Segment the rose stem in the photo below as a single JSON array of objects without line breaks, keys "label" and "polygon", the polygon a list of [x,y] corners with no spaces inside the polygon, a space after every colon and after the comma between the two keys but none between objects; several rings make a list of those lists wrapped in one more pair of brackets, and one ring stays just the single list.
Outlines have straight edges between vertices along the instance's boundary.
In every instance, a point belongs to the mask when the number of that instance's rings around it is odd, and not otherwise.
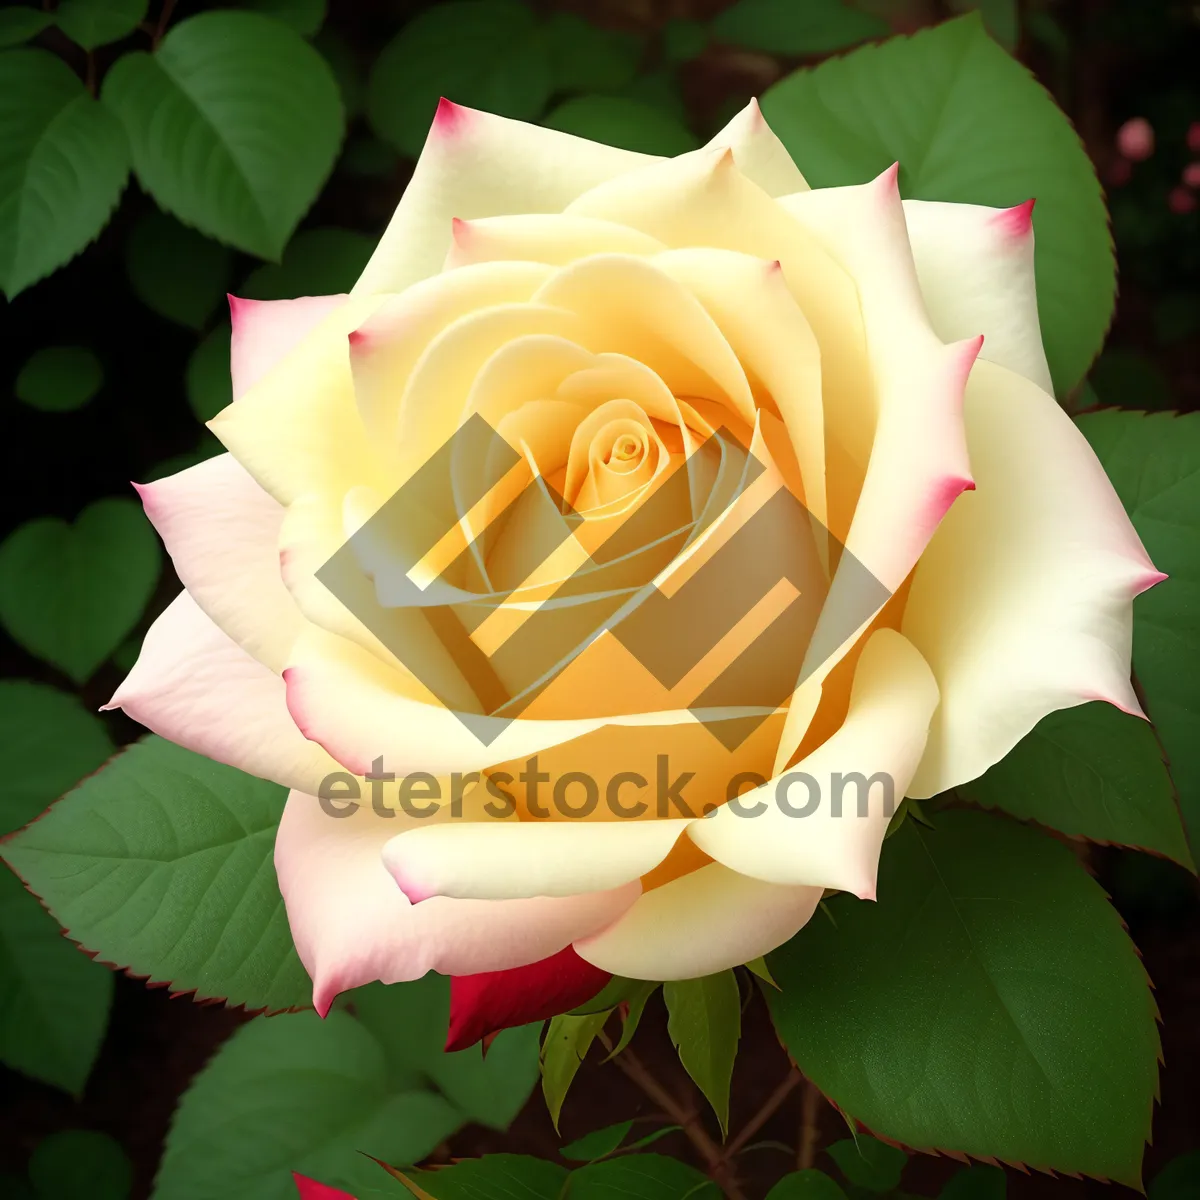
[{"label": "rose stem", "polygon": [[728,1146],[725,1152],[727,1157],[732,1158],[744,1147],[778,1109],[795,1088],[803,1081],[803,1077],[797,1069],[793,1067],[786,1078],[777,1086],[758,1111],[747,1123]]},{"label": "rose stem", "polygon": [[810,1081],[806,1080],[802,1096],[800,1142],[798,1157],[798,1169],[803,1170],[810,1169],[813,1165],[817,1151],[819,1130],[818,1113],[820,1102],[822,1098],[819,1089]]},{"label": "rose stem", "polygon": [[[684,1106],[662,1086],[630,1048],[626,1048],[622,1053],[612,1060],[647,1096],[657,1104],[670,1119],[680,1126],[704,1160],[712,1177],[725,1192],[729,1200],[746,1200],[745,1195],[740,1189],[728,1158],[706,1133],[695,1113]],[[611,1052],[611,1043],[603,1033],[597,1038]]]}]

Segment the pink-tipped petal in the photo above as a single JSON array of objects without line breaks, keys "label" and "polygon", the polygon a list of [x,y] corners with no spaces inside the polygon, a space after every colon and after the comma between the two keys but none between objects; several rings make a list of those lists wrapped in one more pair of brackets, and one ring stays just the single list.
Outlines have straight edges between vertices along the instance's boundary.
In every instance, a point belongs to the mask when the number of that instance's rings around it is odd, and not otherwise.
[{"label": "pink-tipped petal", "polygon": [[1017,374],[982,360],[972,372],[967,391],[966,418],[977,491],[956,501],[918,565],[905,609],[903,631],[926,657],[942,691],[927,749],[909,794],[921,799],[974,778],[1000,759],[1049,712],[1101,698],[1129,712],[1141,712],[1130,682],[1132,597],[1161,577],[1148,558],[1099,461],[1073,423],[1050,396]]},{"label": "pink-tipped petal", "polygon": [[[964,341],[945,345],[930,323],[908,236],[905,209],[899,195],[896,165],[861,187],[824,189],[788,197],[780,202],[833,249],[857,282],[874,385],[877,419],[861,488],[844,544],[849,553],[835,574],[803,671],[801,688],[815,689],[916,565],[944,515],[973,478],[961,410],[964,384],[980,349],[978,325]],[[777,774],[799,746],[812,705],[792,703],[774,768]],[[863,588],[863,567],[882,588],[869,604]]]},{"label": "pink-tipped petal", "polygon": [[450,137],[462,132],[474,114],[473,110],[457,104],[444,97],[440,97],[432,125],[432,132],[441,137]]},{"label": "pink-tipped petal", "polygon": [[[388,983],[414,980],[432,970],[454,976],[506,970],[547,959],[574,941],[608,926],[641,892],[637,882],[610,891],[565,897],[498,901],[464,900],[435,897],[414,908],[382,865],[381,850],[404,824],[422,820],[402,813],[380,816],[366,797],[357,809],[340,800],[323,807],[315,796],[291,792],[276,839],[275,864],[297,950],[314,983],[314,1005],[323,1015],[339,992],[376,980]],[[441,814],[423,820],[441,820]]]},{"label": "pink-tipped petal", "polygon": [[201,609],[248,653],[273,670],[280,670],[302,625],[302,617],[282,581],[277,555],[284,510],[229,454],[221,454],[152,484],[135,485],[148,517],[165,544],[179,578]]},{"label": "pink-tipped petal", "polygon": [[148,630],[135,666],[105,708],[118,708],[155,733],[205,756],[286,786],[315,790],[329,773],[343,769],[318,746],[304,738],[288,714],[283,680],[232,642],[201,610],[186,591],[181,593]]},{"label": "pink-tipped petal", "polygon": [[581,959],[571,946],[567,946],[556,954],[525,966],[502,971],[452,977],[449,1027],[445,1048],[447,1052],[462,1050],[504,1029],[550,1018],[591,1000],[609,981],[611,976]]},{"label": "pink-tipped petal", "polygon": [[272,301],[259,301],[230,296],[229,300],[233,329],[231,343],[231,370],[234,400],[238,399],[257,383],[319,323],[346,300],[345,294]]},{"label": "pink-tipped petal", "polygon": [[904,212],[921,289],[932,325],[945,341],[963,340],[982,331],[986,340],[979,356],[1018,372],[1052,394],[1053,387],[1041,338],[1034,269],[1033,199],[1008,209],[927,201],[904,201]]},{"label": "pink-tipped petal", "polygon": [[993,219],[993,224],[1010,238],[1020,239],[1030,236],[1033,231],[1033,215],[1035,204],[1035,198],[1031,198],[1021,204],[999,211]]},{"label": "pink-tipped petal", "polygon": [[560,213],[570,201],[597,183],[654,160],[650,157],[465,107],[442,100],[412,178],[377,249],[354,289],[354,293],[400,292],[412,284],[439,272],[451,244],[451,219],[456,216],[466,220],[531,212]]}]

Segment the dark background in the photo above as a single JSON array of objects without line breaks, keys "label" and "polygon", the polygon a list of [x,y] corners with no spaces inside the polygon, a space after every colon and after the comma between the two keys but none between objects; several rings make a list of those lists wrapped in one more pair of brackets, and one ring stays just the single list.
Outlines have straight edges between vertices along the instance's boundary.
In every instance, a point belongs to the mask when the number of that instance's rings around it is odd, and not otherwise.
[{"label": "dark background", "polygon": [[[1090,378],[1095,393],[1074,397],[1073,408],[1097,402],[1147,408],[1200,408],[1200,192],[1182,184],[1183,172],[1200,154],[1200,7],[1163,0],[1047,0],[1021,9],[1050,16],[1061,37],[1026,19],[1018,51],[1074,121],[1107,188],[1120,270],[1120,295],[1109,345]],[[150,478],[168,459],[196,451],[206,437],[185,400],[184,375],[197,335],[147,310],[127,282],[123,249],[131,226],[153,204],[131,184],[110,226],[81,257],[4,306],[0,360],[4,504],[2,536],[29,518],[53,513],[69,519],[99,496],[128,494],[128,481]],[[245,1015],[176,998],[121,976],[106,1042],[81,1101],[0,1067],[0,1169],[23,1174],[30,1150],[46,1133],[68,1127],[104,1130],[122,1142],[135,1165],[135,1196],[147,1196],[174,1103],[190,1078]],[[1127,921],[1154,984],[1163,1019],[1162,1095],[1146,1165],[1148,1179],[1171,1157],[1200,1147],[1200,907],[1195,880],[1171,864],[1126,851],[1091,846],[1088,861]],[[706,139],[730,111],[798,65],[763,54],[712,45],[679,71],[679,86],[693,132]],[[31,351],[49,341],[91,346],[104,362],[106,379],[101,395],[77,413],[36,412],[11,397],[12,380]],[[412,163],[396,157],[368,176],[342,162],[301,227],[344,227],[378,237],[404,186]],[[654,1109],[621,1072],[586,1063],[563,1110],[563,1141],[626,1116],[649,1116]],[[747,1012],[742,1048],[734,1073],[733,1129],[755,1112],[788,1069],[758,997]],[[599,26],[656,34],[670,18],[706,18],[724,6],[719,0],[584,0],[538,6],[572,9]],[[327,21],[364,67],[404,20],[427,4],[338,0]],[[553,1157],[560,1142],[536,1093],[507,1136],[468,1126],[440,1157],[503,1149]],[[666,1038],[664,1014],[656,997],[633,1044],[641,1056],[681,1096],[690,1088]],[[795,1159],[770,1145],[743,1155],[738,1168],[750,1195],[760,1195]],[[1100,1195],[1102,1184],[1008,1172],[1010,1197]],[[904,32],[952,14],[963,5],[864,2]],[[71,688],[69,681],[0,635],[2,674]],[[797,1089],[755,1139],[797,1146],[801,1098]],[[932,1194],[955,1167],[947,1159],[917,1158],[905,1176],[905,1191]],[[1119,129],[1133,117],[1149,121],[1156,143],[1149,157],[1131,162],[1119,149]],[[110,662],[85,685],[82,698],[93,711],[108,699],[124,672]],[[178,588],[168,572],[136,633],[142,633]],[[846,1136],[840,1115],[822,1103],[819,1126],[823,1143]],[[38,40],[83,71],[82,53],[52,31]],[[105,714],[115,741],[130,741],[141,731],[122,713]],[[654,1149],[689,1158],[690,1144],[676,1133]],[[259,263],[239,254],[233,275],[242,279]],[[348,147],[365,133],[361,116],[352,123]],[[179,5],[180,16],[211,5]]]}]

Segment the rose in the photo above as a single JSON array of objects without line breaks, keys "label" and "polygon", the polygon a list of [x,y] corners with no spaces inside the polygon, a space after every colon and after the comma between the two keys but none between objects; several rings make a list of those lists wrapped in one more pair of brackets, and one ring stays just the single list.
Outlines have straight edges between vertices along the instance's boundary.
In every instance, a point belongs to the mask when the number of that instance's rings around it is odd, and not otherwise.
[{"label": "rose", "polygon": [[[926,797],[980,775],[1049,712],[1099,697],[1138,713],[1129,678],[1132,597],[1159,579],[1092,452],[1052,398],[1035,305],[1031,203],[1012,209],[900,201],[895,169],[864,185],[811,191],[752,103],[704,150],[660,161],[443,103],[414,176],[379,247],[352,295],[233,305],[233,404],[210,424],[230,452],[139,490],[186,588],[157,622],[113,704],[171,740],[292,788],[276,842],[276,866],[293,934],[322,1012],[343,988],[416,978],[430,969],[475,981],[455,994],[485,996],[490,1026],[560,1010],[597,989],[606,972],[652,979],[692,978],[754,959],[794,935],[828,888],[870,897],[889,814],[878,793]],[[721,499],[698,534],[632,581],[665,589],[723,559],[737,532],[780,489],[799,501],[757,530],[745,570],[798,555],[833,572],[807,648],[767,638],[787,682],[777,697],[755,673],[731,704],[698,718],[688,676],[665,680],[609,628],[545,662],[501,650],[523,627],[543,631],[556,583],[595,557],[713,446],[755,469],[724,495],[710,473],[704,495]],[[500,596],[474,612],[467,641],[486,669],[465,666],[437,610],[396,600],[416,560],[423,588],[461,587],[480,561]],[[438,548],[390,505],[448,445],[455,508]],[[622,820],[612,804],[641,793],[666,761],[669,785],[688,774],[694,812]],[[799,771],[822,787],[854,774],[878,786],[865,811],[825,801],[797,820]],[[550,494],[527,486],[542,476],[585,518],[547,540],[532,513]],[[594,786],[608,802],[576,821],[519,790],[522,771],[574,805]],[[461,451],[472,413],[495,432],[478,452]],[[780,605],[749,614],[749,636],[771,629]],[[463,496],[481,478],[492,490],[476,511]],[[736,718],[748,721],[745,739],[722,738]]]}]

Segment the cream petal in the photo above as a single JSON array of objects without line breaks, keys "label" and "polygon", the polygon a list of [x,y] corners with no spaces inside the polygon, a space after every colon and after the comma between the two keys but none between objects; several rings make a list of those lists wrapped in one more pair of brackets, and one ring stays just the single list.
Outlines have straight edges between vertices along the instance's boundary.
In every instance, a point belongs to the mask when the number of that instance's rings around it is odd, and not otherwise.
[{"label": "cream petal", "polygon": [[527,301],[551,273],[549,267],[531,262],[506,261],[485,263],[427,279],[391,298],[350,335],[350,356],[357,406],[368,435],[378,443],[391,462],[398,433],[398,415],[401,397],[416,365],[432,339],[457,320],[479,310],[499,305]]},{"label": "cream petal", "polygon": [[732,150],[736,164],[742,173],[770,196],[777,197],[794,192],[808,190],[809,186],[782,143],[770,128],[760,109],[757,99],[752,99],[707,144],[708,148],[728,148]]},{"label": "cream petal", "polygon": [[637,880],[662,862],[689,823],[686,819],[673,820],[448,822],[402,832],[385,846],[382,859],[399,886],[414,902],[435,896],[500,900],[539,896],[566,896],[616,888]]},{"label": "cream petal", "polygon": [[652,980],[692,979],[719,972],[752,960],[778,947],[798,932],[812,916],[823,894],[820,887],[778,885],[740,874],[715,862],[642,894],[629,909],[604,931],[574,943],[578,956],[604,970],[629,978]]},{"label": "cream petal", "polygon": [[399,468],[402,480],[417,470],[451,439],[465,417],[471,388],[490,358],[516,339],[544,334],[587,346],[587,326],[577,313],[541,300],[535,295],[534,302],[498,305],[468,314],[450,325],[428,345],[412,372],[400,401],[397,439]]},{"label": "cream petal", "polygon": [[289,710],[304,735],[321,744],[353,772],[363,775],[380,755],[389,769],[400,775],[421,771],[435,775],[482,770],[498,762],[524,760],[541,751],[609,725],[665,727],[699,723],[695,714],[685,710],[567,720],[513,720],[486,744],[452,710],[420,698],[423,689],[360,646],[311,627],[297,641],[285,673]]},{"label": "cream petal", "polygon": [[572,200],[593,186],[654,159],[551,130],[442,101],[412,178],[379,245],[353,290],[357,294],[400,290],[439,271],[451,244],[453,218],[471,219],[521,213],[560,213]]},{"label": "cream petal", "polygon": [[809,323],[786,285],[778,262],[768,262],[733,251],[698,249],[670,250],[652,260],[656,266],[688,287],[712,316],[744,368],[767,389],[783,417],[801,473],[806,507],[823,526],[828,522],[825,482],[825,440],[821,385],[820,351]]},{"label": "cream petal", "polygon": [[844,539],[872,446],[877,409],[859,296],[853,278],[817,236],[737,169],[734,152],[717,147],[654,163],[594,188],[569,206],[572,214],[620,222],[644,231],[672,248],[703,247],[736,251],[769,261],[779,260],[785,281],[811,327],[820,348],[827,456],[837,455],[839,488],[829,487],[830,528]]},{"label": "cream petal", "polygon": [[337,817],[323,810],[315,796],[291,792],[276,838],[275,865],[297,951],[314,984],[314,1005],[323,1015],[339,992],[377,980],[390,984],[418,979],[431,970],[454,976],[521,967],[559,952],[571,942],[606,927],[632,903],[641,889],[636,881],[614,891],[561,898],[544,897],[507,901],[460,900],[438,897],[414,906],[391,879],[379,855],[401,822],[418,820],[399,813],[383,819],[368,803]]},{"label": "cream petal", "polygon": [[931,664],[943,696],[911,794],[922,798],[975,778],[1006,754],[1046,714],[1090,700],[1104,699],[1130,712],[1141,713],[1130,677],[1132,597],[1160,580],[1103,469],[1083,436],[1050,396],[1020,375],[981,361],[972,372],[967,390],[966,422],[978,489],[955,504],[929,545],[915,573],[901,628]]},{"label": "cream petal", "polygon": [[279,540],[285,509],[262,489],[231,455],[223,453],[176,474],[137,488],[148,516],[166,546],[181,581],[208,616],[249,654],[279,674],[304,621],[280,575]]},{"label": "cream petal", "polygon": [[467,265],[493,261],[522,261],[561,265],[598,253],[654,254],[664,249],[661,243],[645,234],[617,223],[561,214],[525,213],[466,221],[456,219],[453,223],[453,243],[445,264],[448,272]]},{"label": "cream petal", "polygon": [[387,297],[373,295],[349,299],[313,327],[298,345],[245,394],[207,423],[209,428],[263,488],[284,505],[313,490],[343,494],[352,486],[366,484],[386,488],[389,481],[383,462],[367,436],[357,411],[350,365],[348,335],[365,322]]},{"label": "cream petal", "polygon": [[597,255],[561,269],[545,283],[535,296],[537,302],[575,313],[592,333],[590,343],[595,349],[622,353],[647,365],[660,376],[676,396],[700,396],[727,401],[746,423],[753,424],[755,409],[752,393],[741,365],[716,323],[691,292],[645,259],[627,255]]},{"label": "cream petal", "polygon": [[347,299],[345,294],[269,301],[229,297],[232,323],[231,350],[231,371],[233,395],[235,401],[268,374],[270,370],[299,344],[306,335]]},{"label": "cream petal", "polygon": [[982,333],[985,341],[979,357],[1019,373],[1053,395],[1053,387],[1040,331],[1035,280],[1032,201],[1006,210],[976,205],[906,200],[903,207],[922,294],[933,328],[944,341],[956,341]]},{"label": "cream petal", "polygon": [[962,412],[965,383],[979,352],[983,337],[946,346],[931,329],[918,284],[897,183],[898,168],[894,166],[870,184],[830,192],[818,190],[791,196],[780,202],[823,242],[852,275],[858,286],[879,411],[869,461],[848,534],[843,539],[846,551],[836,573],[804,667],[777,758],[777,775],[798,747],[812,710],[811,695],[910,573],[951,505],[972,483]]},{"label": "cream petal", "polygon": [[[874,898],[879,853],[891,814],[888,793],[896,806],[905,795],[925,747],[931,718],[938,703],[938,689],[928,665],[909,640],[889,629],[880,629],[867,640],[856,669],[848,714],[837,732],[793,768],[688,827],[688,836],[704,852],[733,870],[776,884],[805,885],[849,891],[861,898]],[[866,815],[859,805],[866,794]]]},{"label": "cream petal", "polygon": [[317,791],[326,775],[344,769],[298,730],[287,711],[284,680],[243,651],[218,628],[184,590],[147,631],[137,663],[105,708],[119,708],[154,732],[200,754],[283,785]]}]

